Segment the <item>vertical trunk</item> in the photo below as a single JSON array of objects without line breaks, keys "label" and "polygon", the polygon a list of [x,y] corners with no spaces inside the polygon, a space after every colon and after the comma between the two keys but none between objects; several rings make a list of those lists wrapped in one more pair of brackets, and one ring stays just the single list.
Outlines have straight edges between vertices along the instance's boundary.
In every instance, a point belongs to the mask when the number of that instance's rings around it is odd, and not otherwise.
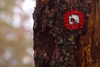
[{"label": "vertical trunk", "polygon": [[[99,67],[100,61],[98,64],[98,62],[100,58],[100,52],[99,54],[100,48],[100,38],[99,40],[100,36],[97,34],[100,34],[100,29],[98,25],[100,25],[100,16],[99,18],[100,12],[99,14],[100,8],[100,1],[98,0],[70,0],[72,1],[66,0],[37,0],[36,7],[34,14],[34,50],[35,54],[34,52],[35,67]],[[63,19],[66,12],[73,9],[77,9],[83,13],[84,13],[84,25],[82,29],[77,29],[79,30],[73,29],[66,29],[66,27],[64,24],[64,19]],[[87,29],[88,27],[88,31]]]},{"label": "vertical trunk", "polygon": [[98,53],[99,65],[98,67],[100,67],[100,51],[99,53],[100,49],[100,0],[98,2],[98,32],[99,30],[98,35],[98,50],[97,48]]},{"label": "vertical trunk", "polygon": [[[99,0],[91,0],[91,5],[90,3],[91,7],[90,6],[91,11],[88,24],[88,30],[84,36],[80,36],[80,39],[81,49],[78,54],[80,53],[81,57],[79,56],[81,59],[80,64],[82,65],[79,67],[100,67],[98,66],[99,62],[98,64],[97,54],[99,53],[97,49],[98,47],[98,30],[99,32],[98,26],[98,22],[100,26],[99,15]],[[99,55],[98,57],[100,57]]]}]

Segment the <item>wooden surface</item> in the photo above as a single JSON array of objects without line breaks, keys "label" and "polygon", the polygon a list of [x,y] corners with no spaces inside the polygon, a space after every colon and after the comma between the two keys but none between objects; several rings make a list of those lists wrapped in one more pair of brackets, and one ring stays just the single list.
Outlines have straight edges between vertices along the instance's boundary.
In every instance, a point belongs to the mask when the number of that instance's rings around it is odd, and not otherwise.
[{"label": "wooden surface", "polygon": [[[77,65],[78,63],[78,67],[100,67],[100,60],[99,62],[100,58],[100,34],[99,36],[100,32],[100,29],[99,31],[100,27],[100,16],[99,18],[100,14],[100,0],[89,0],[91,1],[90,6],[90,8],[89,8],[91,12],[90,15],[88,22],[88,30],[84,36],[82,36],[84,35],[80,36],[79,44],[80,42],[79,48],[80,46],[79,50],[76,51],[76,52],[78,56],[77,61],[78,59]],[[38,9],[41,5],[39,4],[41,4],[41,0],[37,0],[37,7]],[[80,2],[83,0],[73,0],[76,2]],[[45,1],[44,3],[46,3]]]},{"label": "wooden surface", "polygon": [[99,67],[98,64],[98,60],[97,56],[98,52],[97,53],[98,43],[98,28],[99,18],[99,14],[97,13],[99,13],[98,9],[99,11],[98,1],[96,0],[91,0],[91,4],[89,5],[91,5],[90,10],[91,8],[91,11],[88,24],[88,30],[85,35],[86,36],[81,36],[81,38],[80,42],[82,46],[81,45],[81,50],[80,51],[82,55],[82,66],[80,67]]}]

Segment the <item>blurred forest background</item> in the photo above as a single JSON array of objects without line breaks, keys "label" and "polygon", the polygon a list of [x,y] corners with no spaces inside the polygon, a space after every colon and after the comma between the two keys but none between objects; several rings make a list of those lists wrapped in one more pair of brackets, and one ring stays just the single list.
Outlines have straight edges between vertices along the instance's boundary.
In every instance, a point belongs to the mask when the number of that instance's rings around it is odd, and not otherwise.
[{"label": "blurred forest background", "polygon": [[0,67],[33,67],[33,36],[32,38],[33,34],[33,22],[34,22],[32,18],[32,14],[34,10],[35,4],[35,0],[0,0]]}]

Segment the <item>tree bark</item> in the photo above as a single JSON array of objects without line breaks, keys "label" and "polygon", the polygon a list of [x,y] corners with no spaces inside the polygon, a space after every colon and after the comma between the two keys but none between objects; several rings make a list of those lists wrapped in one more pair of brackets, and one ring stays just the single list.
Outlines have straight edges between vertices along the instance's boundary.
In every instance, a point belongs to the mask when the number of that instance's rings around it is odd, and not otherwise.
[{"label": "tree bark", "polygon": [[[99,14],[100,16],[100,0],[70,0],[72,1],[66,0],[37,0],[35,11],[33,16],[34,20],[34,53],[35,67],[99,67],[100,61],[100,52],[99,54],[100,48],[100,34],[99,36],[100,32],[100,22],[99,18],[100,20]],[[73,9],[77,9],[81,11],[85,14],[85,17],[84,22],[85,20],[84,27],[80,30],[72,30],[66,29],[66,27],[64,25],[64,20],[63,18],[66,11],[72,10]]]}]

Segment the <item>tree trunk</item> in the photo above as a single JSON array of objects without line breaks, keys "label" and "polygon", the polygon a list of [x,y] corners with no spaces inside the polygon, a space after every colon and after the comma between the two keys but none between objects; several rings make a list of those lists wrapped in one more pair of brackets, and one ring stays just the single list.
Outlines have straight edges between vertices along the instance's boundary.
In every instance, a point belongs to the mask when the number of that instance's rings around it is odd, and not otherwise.
[{"label": "tree trunk", "polygon": [[[100,12],[99,13],[100,9],[100,1],[98,0],[61,0],[37,0],[36,2],[36,6],[35,11],[33,16],[34,20],[34,53],[35,67],[99,67],[100,61],[99,62],[100,56],[100,52],[99,54],[100,48],[100,44],[99,46],[100,40],[99,42],[100,35],[99,37],[100,32],[98,24],[99,26],[100,24],[100,16],[99,18]],[[73,20],[73,24],[70,24],[69,17],[73,15],[75,15],[79,16],[79,22],[74,24],[74,22]],[[84,23],[81,21],[85,21],[83,26],[80,26],[80,24],[78,23]],[[72,15],[66,16],[67,15],[71,13],[71,11],[73,11]],[[67,25],[67,19],[69,23],[69,26]],[[75,25],[79,24],[79,26],[77,26]],[[85,17],[84,18],[84,19],[81,18]],[[72,18],[71,21],[72,23]]]}]

